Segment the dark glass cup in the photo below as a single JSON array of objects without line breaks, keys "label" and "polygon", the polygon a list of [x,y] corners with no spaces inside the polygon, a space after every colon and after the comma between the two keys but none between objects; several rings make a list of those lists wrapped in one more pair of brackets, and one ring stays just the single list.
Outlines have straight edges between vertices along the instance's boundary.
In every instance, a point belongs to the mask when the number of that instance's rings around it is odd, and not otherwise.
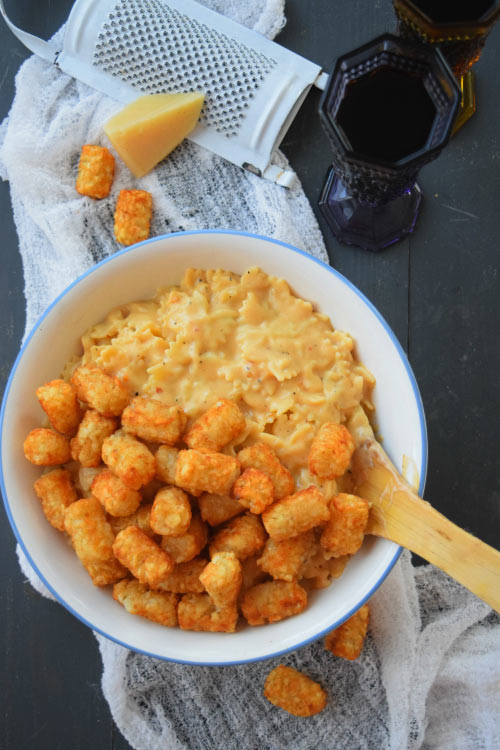
[{"label": "dark glass cup", "polygon": [[406,38],[416,40],[439,47],[460,83],[463,97],[462,106],[455,125],[455,131],[475,113],[475,90],[473,73],[470,68],[479,58],[489,33],[500,16],[500,0],[424,0],[392,0],[398,20],[399,33]]},{"label": "dark glass cup", "polygon": [[413,231],[423,195],[415,180],[420,168],[437,157],[449,139],[461,97],[459,86],[439,50],[385,33],[371,42],[339,58],[329,78],[320,102],[320,116],[333,150],[333,159],[322,190],[319,202],[320,209],[333,233],[340,241],[375,251],[394,243]]}]

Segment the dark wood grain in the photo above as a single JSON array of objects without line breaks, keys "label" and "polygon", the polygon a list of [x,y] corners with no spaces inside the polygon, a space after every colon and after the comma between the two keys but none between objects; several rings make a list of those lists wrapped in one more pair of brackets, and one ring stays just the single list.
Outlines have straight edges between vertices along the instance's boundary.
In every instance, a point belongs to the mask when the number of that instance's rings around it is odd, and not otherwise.
[{"label": "dark wood grain", "polygon": [[[329,234],[315,206],[329,162],[329,148],[317,118],[318,91],[311,92],[286,137],[282,147],[298,173],[323,230],[331,262],[369,297],[392,327],[409,356],[420,386],[427,417],[430,455],[426,498],[447,516],[493,545],[498,544],[500,525],[499,383],[500,359],[499,245],[500,225],[500,91],[497,83],[500,66],[500,25],[493,31],[477,68],[479,111],[436,162],[423,169],[419,181],[425,193],[425,202],[416,233],[410,239],[378,255],[342,246]],[[0,748],[124,750],[130,747],[114,726],[100,687],[101,663],[94,635],[58,604],[43,599],[24,582],[15,557],[15,541],[2,508],[0,515],[0,565],[5,581],[0,589],[1,689]],[[278,41],[329,69],[335,57],[395,26],[390,0],[287,0],[287,24]],[[23,279],[7,184],[0,184],[0,219],[2,230],[0,289],[1,350],[0,387],[2,391],[19,346],[24,326]],[[70,0],[7,1],[6,5],[14,21],[47,39],[67,16]],[[27,53],[0,20],[0,118],[7,114],[14,92],[14,75]]]}]

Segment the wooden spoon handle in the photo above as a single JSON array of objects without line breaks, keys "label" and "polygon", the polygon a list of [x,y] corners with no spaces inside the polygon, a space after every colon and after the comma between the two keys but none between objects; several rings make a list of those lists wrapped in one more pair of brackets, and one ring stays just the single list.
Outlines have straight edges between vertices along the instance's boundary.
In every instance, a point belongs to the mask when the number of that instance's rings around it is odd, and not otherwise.
[{"label": "wooden spoon handle", "polygon": [[441,569],[490,605],[495,611],[500,612],[500,552],[475,537],[456,525],[415,494],[399,475],[395,474],[387,467],[375,461],[365,474],[365,482],[358,489],[359,494],[364,497],[372,495],[374,488],[385,487],[383,495],[377,490],[378,497],[371,509],[368,532],[387,538],[411,550]]}]

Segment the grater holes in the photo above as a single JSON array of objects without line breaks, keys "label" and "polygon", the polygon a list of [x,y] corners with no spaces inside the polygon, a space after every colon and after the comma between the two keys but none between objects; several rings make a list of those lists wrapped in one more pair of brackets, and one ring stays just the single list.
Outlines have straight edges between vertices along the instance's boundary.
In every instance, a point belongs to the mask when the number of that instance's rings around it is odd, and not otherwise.
[{"label": "grater holes", "polygon": [[200,120],[207,126],[228,137],[236,136],[246,112],[262,83],[276,65],[276,61],[247,47],[239,42],[169,6],[167,0],[118,0],[101,29],[95,46],[93,62],[96,66],[124,80],[145,93],[173,92],[197,89],[205,91],[206,97]]}]

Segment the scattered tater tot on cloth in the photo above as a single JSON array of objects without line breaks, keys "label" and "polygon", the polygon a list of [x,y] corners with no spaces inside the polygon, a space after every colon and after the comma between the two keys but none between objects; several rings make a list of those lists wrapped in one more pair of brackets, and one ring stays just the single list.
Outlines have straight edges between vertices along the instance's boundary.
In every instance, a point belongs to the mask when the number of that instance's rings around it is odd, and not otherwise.
[{"label": "scattered tater tot on cloth", "polygon": [[327,695],[320,685],[295,669],[283,665],[279,665],[269,673],[266,679],[264,690],[264,696],[273,704],[295,716],[302,717],[307,717],[317,714],[325,708],[327,700]]},{"label": "scattered tater tot on cloth", "polygon": [[128,246],[147,239],[149,237],[152,212],[152,197],[149,192],[142,190],[121,190],[119,194],[115,210],[114,219],[114,232],[116,240],[120,243]]},{"label": "scattered tater tot on cloth", "polygon": [[92,484],[91,489],[93,496],[97,498],[102,504],[106,511],[112,516],[129,516],[135,512],[141,504],[142,498],[141,494],[137,491],[131,489],[124,484],[120,478],[108,469],[105,469],[97,475]]},{"label": "scattered tater tot on cloth", "polygon": [[200,580],[206,590],[218,608],[235,606],[242,583],[242,571],[240,562],[232,552],[220,552],[215,554],[200,575]]},{"label": "scattered tater tot on cloth", "polygon": [[238,618],[238,611],[236,606],[218,609],[208,594],[204,593],[196,594],[184,594],[178,606],[178,620],[180,628],[184,630],[204,631],[213,632],[226,632],[231,633],[235,631]]},{"label": "scattered tater tot on cloth", "polygon": [[246,591],[241,602],[242,612],[248,623],[253,626],[264,625],[267,620],[270,624],[302,612],[307,606],[307,592],[295,581],[290,582],[284,581],[270,581],[258,584]]},{"label": "scattered tater tot on cloth", "polygon": [[176,485],[191,493],[204,492],[219,494],[229,494],[232,487],[240,473],[240,465],[238,460],[230,456],[220,453],[202,453],[197,450],[180,450],[176,465]]},{"label": "scattered tater tot on cloth", "polygon": [[294,489],[294,482],[291,473],[283,466],[274,452],[266,443],[257,443],[249,447],[245,448],[238,453],[237,457],[241,464],[242,469],[251,468],[257,469],[267,474],[273,483],[275,498],[278,500],[291,494]]},{"label": "scattered tater tot on cloth", "polygon": [[105,439],[114,433],[117,428],[117,423],[116,419],[105,417],[98,412],[92,409],[88,409],[85,413],[82,420],[79,425],[77,434],[71,441],[70,445],[72,458],[77,461],[84,467],[98,467],[101,462],[101,458],[102,446]]},{"label": "scattered tater tot on cloth", "polygon": [[299,577],[303,586],[312,590],[320,589],[328,587],[334,579],[341,577],[350,558],[348,555],[336,558],[328,558],[324,549],[318,544],[316,550],[304,564],[299,574]]},{"label": "scattered tater tot on cloth", "polygon": [[187,494],[181,489],[177,487],[163,487],[156,495],[153,504],[150,521],[152,529],[160,535],[176,537],[185,534],[189,527],[192,517],[191,506]]},{"label": "scattered tater tot on cloth", "polygon": [[197,556],[206,545],[208,537],[208,529],[198,512],[192,514],[191,522],[186,533],[180,536],[163,536],[161,543],[162,548],[168,553],[175,563],[188,562]]},{"label": "scattered tater tot on cloth", "polygon": [[132,437],[119,431],[104,440],[102,450],[102,458],[104,462],[113,472],[119,476],[126,485],[132,489],[139,490],[142,486],[146,485],[154,478],[156,470],[156,463],[153,455],[144,444]]},{"label": "scattered tater tot on cloth", "polygon": [[153,588],[167,576],[173,569],[174,563],[164,550],[157,544],[144,532],[136,526],[129,526],[118,533],[113,543],[113,551],[118,560],[141,582]]},{"label": "scattered tater tot on cloth", "polygon": [[355,554],[362,545],[369,514],[369,505],[367,501],[355,495],[340,493],[329,502],[329,519],[321,536],[321,544],[329,556],[338,557]]},{"label": "scattered tater tot on cloth", "polygon": [[124,579],[113,586],[113,598],[125,607],[130,614],[138,615],[168,627],[177,627],[177,613],[178,595],[168,592],[150,591],[147,586],[136,580]]},{"label": "scattered tater tot on cloth", "polygon": [[81,365],[75,369],[70,381],[75,388],[78,399],[87,404],[105,417],[113,417],[120,416],[129,400],[127,389],[119,379],[109,375],[100,368],[93,365]]},{"label": "scattered tater tot on cloth", "polygon": [[170,485],[174,485],[175,481],[176,465],[179,449],[166,445],[161,445],[155,453],[156,471],[156,476],[162,481]]},{"label": "scattered tater tot on cloth", "polygon": [[267,538],[266,534],[259,517],[248,513],[242,516],[237,517],[232,520],[214,536],[209,547],[211,557],[215,554],[222,551],[233,552],[239,560],[243,560],[261,550],[265,543]]},{"label": "scattered tater tot on cloth", "polygon": [[64,523],[66,531],[69,535],[77,555],[91,577],[95,586],[105,586],[118,581],[126,576],[126,570],[116,558],[113,552],[113,544],[115,537],[102,506],[97,499],[92,497],[78,500],[70,505],[66,510]]},{"label": "scattered tater tot on cloth", "polygon": [[122,416],[122,429],[127,433],[148,441],[167,444],[173,446],[178,442],[186,425],[187,418],[182,409],[176,406],[170,406],[157,399],[138,396],[132,399],[128,406],[124,410]]},{"label": "scattered tater tot on cloth", "polygon": [[208,561],[204,558],[198,557],[184,563],[176,564],[171,572],[160,582],[155,586],[155,590],[168,591],[175,593],[199,593],[204,592],[204,586],[198,578],[206,566]]},{"label": "scattered tater tot on cloth", "polygon": [[312,442],[309,455],[309,470],[321,479],[334,479],[343,475],[349,466],[355,447],[354,441],[347,428],[343,425],[332,423],[325,423],[319,429]]},{"label": "scattered tater tot on cloth", "polygon": [[108,520],[112,528],[115,535],[124,529],[130,526],[136,526],[151,538],[155,538],[155,534],[151,528],[150,523],[150,513],[151,515],[152,504],[144,504],[139,507],[137,511],[128,516],[116,517],[110,516]]},{"label": "scattered tater tot on cloth", "polygon": [[25,457],[33,464],[40,466],[55,466],[67,463],[71,458],[69,440],[62,435],[50,429],[44,428],[36,428],[30,432],[24,442],[23,447]]},{"label": "scattered tater tot on cloth", "polygon": [[246,423],[245,418],[239,408],[233,401],[226,399],[220,399],[207,411],[195,421],[184,437],[184,441],[189,448],[204,452],[218,452],[242,433]]},{"label": "scattered tater tot on cloth", "polygon": [[325,648],[336,656],[352,661],[358,658],[362,651],[367,631],[369,620],[369,606],[365,604],[350,618],[340,626],[325,636]]},{"label": "scattered tater tot on cloth", "polygon": [[253,468],[246,468],[236,481],[233,487],[233,494],[236,500],[243,506],[255,514],[260,514],[274,501],[274,486],[269,476],[263,472]]},{"label": "scattered tater tot on cloth", "polygon": [[311,486],[278,501],[263,512],[262,519],[265,527],[269,535],[277,542],[295,536],[323,523],[329,519],[330,515],[328,510],[326,498],[316,487]]},{"label": "scattered tater tot on cloth", "polygon": [[110,151],[105,147],[86,144],[82,148],[79,164],[76,185],[76,189],[79,194],[91,197],[95,199],[101,199],[107,197],[110,191],[114,176],[115,162],[114,158]]},{"label": "scattered tater tot on cloth", "polygon": [[64,469],[54,469],[38,478],[34,484],[34,488],[37,495],[41,501],[43,511],[50,524],[59,531],[64,531],[64,519],[66,508],[78,499],[68,471]]},{"label": "scattered tater tot on cloth", "polygon": [[60,379],[55,379],[36,389],[36,395],[52,426],[55,430],[67,436],[72,436],[76,433],[83,414],[79,404],[74,390],[70,383]]},{"label": "scattered tater tot on cloth", "polygon": [[222,495],[210,493],[204,493],[198,499],[198,503],[203,520],[212,526],[216,526],[229,520],[234,517],[243,513],[245,509],[238,501],[228,495]]},{"label": "scattered tater tot on cloth", "polygon": [[294,537],[280,541],[269,538],[266,543],[262,554],[258,561],[259,565],[263,571],[268,573],[275,579],[290,581],[298,578],[306,560],[314,547],[314,532],[310,530]]}]

